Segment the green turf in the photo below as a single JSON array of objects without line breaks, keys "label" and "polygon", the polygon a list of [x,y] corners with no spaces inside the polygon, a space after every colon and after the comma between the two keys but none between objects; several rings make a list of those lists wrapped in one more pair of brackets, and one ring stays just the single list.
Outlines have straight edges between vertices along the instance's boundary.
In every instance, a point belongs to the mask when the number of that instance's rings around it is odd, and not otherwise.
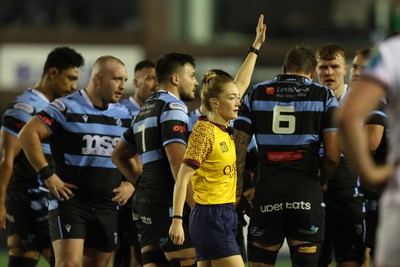
[{"label": "green turf", "polygon": [[[278,267],[291,267],[290,261],[286,256],[284,257],[279,257],[275,266]],[[8,261],[7,252],[4,250],[0,250],[0,266],[2,267],[6,267],[8,263]],[[41,259],[38,264],[37,267],[47,267],[49,266],[45,260]],[[246,266],[248,266],[247,264]]]}]

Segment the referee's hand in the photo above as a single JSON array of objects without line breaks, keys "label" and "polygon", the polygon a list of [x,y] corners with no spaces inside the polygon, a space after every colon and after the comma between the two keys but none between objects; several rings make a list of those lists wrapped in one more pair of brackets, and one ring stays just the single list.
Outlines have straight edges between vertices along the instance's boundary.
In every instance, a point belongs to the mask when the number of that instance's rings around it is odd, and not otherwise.
[{"label": "referee's hand", "polygon": [[184,243],[185,239],[184,231],[182,225],[182,220],[180,219],[172,219],[172,223],[169,230],[169,235],[173,244],[177,245],[181,245]]}]

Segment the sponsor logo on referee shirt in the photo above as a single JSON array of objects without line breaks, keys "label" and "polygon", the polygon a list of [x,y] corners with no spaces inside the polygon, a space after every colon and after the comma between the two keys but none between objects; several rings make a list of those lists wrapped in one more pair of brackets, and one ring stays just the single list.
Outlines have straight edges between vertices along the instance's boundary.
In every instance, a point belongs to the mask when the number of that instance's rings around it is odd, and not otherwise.
[{"label": "sponsor logo on referee shirt", "polygon": [[223,169],[224,176],[225,175],[229,176],[229,178],[234,179],[236,176],[236,162],[232,162],[234,163],[231,165],[226,165]]},{"label": "sponsor logo on referee shirt", "polygon": [[226,142],[222,142],[221,141],[220,146],[222,153],[228,152],[229,151],[228,144],[227,146]]}]

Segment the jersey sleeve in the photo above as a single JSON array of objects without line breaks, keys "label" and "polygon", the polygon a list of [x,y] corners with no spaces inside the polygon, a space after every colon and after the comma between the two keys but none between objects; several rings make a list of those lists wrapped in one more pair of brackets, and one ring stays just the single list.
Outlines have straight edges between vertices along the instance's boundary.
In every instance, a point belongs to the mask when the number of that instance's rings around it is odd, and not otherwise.
[{"label": "jersey sleeve", "polygon": [[338,108],[338,102],[330,89],[324,88],[327,92],[327,97],[326,102],[325,111],[323,115],[322,126],[322,132],[333,132],[338,130],[337,127],[334,122],[334,115],[336,112]]},{"label": "jersey sleeve", "polygon": [[208,157],[212,151],[213,143],[214,140],[213,127],[211,123],[205,123],[200,121],[195,124],[193,131],[189,137],[188,146],[185,153],[183,161],[184,163],[188,163],[197,167],[198,168]]},{"label": "jersey sleeve", "polygon": [[66,105],[60,99],[56,99],[49,105],[44,109],[36,115],[50,130],[53,133],[58,132],[62,127],[62,123],[66,121],[66,115],[68,111]]},{"label": "jersey sleeve", "polygon": [[387,118],[386,110],[387,106],[386,100],[384,99],[382,99],[378,107],[369,114],[365,122],[365,125],[377,125],[386,126]]},{"label": "jersey sleeve", "polygon": [[21,102],[13,103],[11,107],[5,111],[2,121],[2,129],[14,136],[17,136],[20,131],[23,127],[32,117],[36,113],[34,107],[28,103]]},{"label": "jersey sleeve", "polygon": [[184,103],[178,102],[171,102],[167,103],[160,117],[161,133],[162,143],[164,147],[170,143],[178,142],[184,144],[186,147],[188,136],[187,130],[189,121],[188,111],[187,107]]}]

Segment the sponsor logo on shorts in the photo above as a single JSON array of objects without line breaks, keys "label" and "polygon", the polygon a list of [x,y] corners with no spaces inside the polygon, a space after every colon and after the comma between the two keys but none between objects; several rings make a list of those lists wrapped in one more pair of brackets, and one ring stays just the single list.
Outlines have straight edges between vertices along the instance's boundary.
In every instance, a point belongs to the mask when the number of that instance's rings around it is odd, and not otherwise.
[{"label": "sponsor logo on shorts", "polygon": [[14,216],[7,214],[6,216],[7,220],[11,223],[15,223],[15,219]]},{"label": "sponsor logo on shorts", "polygon": [[311,235],[318,233],[319,227],[312,225],[309,230],[303,229],[302,229],[297,230],[301,233]]},{"label": "sponsor logo on shorts", "polygon": [[112,233],[114,234],[114,244],[118,244],[118,233],[116,232]]},{"label": "sponsor logo on shorts", "polygon": [[259,228],[255,227],[252,227],[250,230],[251,237],[252,236],[262,236],[263,234],[263,230]]},{"label": "sponsor logo on shorts", "polygon": [[152,223],[152,222],[151,218],[145,217],[147,216],[140,215],[136,213],[132,213],[133,221],[137,221],[141,220],[144,224],[148,224],[151,225]]},{"label": "sponsor logo on shorts", "polygon": [[66,226],[65,224],[65,228],[67,231],[69,233],[71,229],[71,225],[67,224]]},{"label": "sponsor logo on shorts", "polygon": [[264,205],[260,206],[260,210],[262,213],[266,213],[270,212],[286,210],[311,210],[311,203],[309,202],[299,201],[301,202],[289,202],[272,204],[268,205]]},{"label": "sponsor logo on shorts", "polygon": [[361,235],[363,233],[363,229],[362,225],[358,224],[356,224],[355,226],[354,224],[356,234],[359,235]]}]

